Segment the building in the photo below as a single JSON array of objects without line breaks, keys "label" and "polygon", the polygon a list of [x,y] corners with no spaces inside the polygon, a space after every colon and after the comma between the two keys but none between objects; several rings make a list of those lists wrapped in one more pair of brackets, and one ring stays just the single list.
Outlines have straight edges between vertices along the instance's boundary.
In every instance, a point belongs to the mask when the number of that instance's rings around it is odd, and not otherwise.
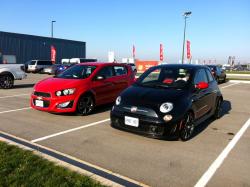
[{"label": "building", "polygon": [[4,32],[0,31],[0,63],[3,63],[3,57],[6,56],[11,57],[12,62],[21,64],[33,59],[46,60],[51,60],[51,48],[55,48],[56,52],[56,63],[60,63],[62,58],[66,59],[78,57],[81,58],[86,58],[86,44],[85,42],[54,38],[46,37],[30,35],[14,33]]}]

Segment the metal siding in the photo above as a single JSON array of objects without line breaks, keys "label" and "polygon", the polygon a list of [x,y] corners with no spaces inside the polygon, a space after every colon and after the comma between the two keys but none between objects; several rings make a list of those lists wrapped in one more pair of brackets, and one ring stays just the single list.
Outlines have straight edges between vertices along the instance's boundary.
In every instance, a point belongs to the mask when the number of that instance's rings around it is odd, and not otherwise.
[{"label": "metal siding", "polygon": [[56,60],[59,64],[62,58],[74,58],[81,57],[86,58],[86,43],[84,42],[52,38],[37,36],[3,32],[0,31],[0,52],[4,55],[16,55],[17,63],[24,63],[29,60],[35,59],[46,60],[50,60],[50,48],[53,44],[56,48]]}]

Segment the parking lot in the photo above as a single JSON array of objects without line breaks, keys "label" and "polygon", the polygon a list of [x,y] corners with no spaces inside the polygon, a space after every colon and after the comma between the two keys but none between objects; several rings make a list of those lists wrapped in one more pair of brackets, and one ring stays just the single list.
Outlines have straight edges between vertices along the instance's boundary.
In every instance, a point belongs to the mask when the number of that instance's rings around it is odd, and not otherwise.
[{"label": "parking lot", "polygon": [[[99,107],[89,116],[78,116],[74,114],[53,114],[34,110],[30,108],[29,99],[34,84],[49,75],[29,74],[27,80],[17,81],[14,89],[6,90],[0,90],[0,131],[13,135],[74,157],[102,168],[113,172],[150,186],[158,186],[162,187],[171,186],[195,186],[208,169],[248,120],[250,117],[250,84],[227,82],[219,86],[224,97],[223,110],[223,116],[217,121],[209,120],[197,128],[195,136],[190,140],[186,142],[172,140],[158,140],[145,137],[111,128],[109,120],[109,115],[112,105],[108,105]],[[250,130],[248,127],[239,140],[228,155],[224,157],[219,168],[208,182],[208,186],[250,186]]]}]

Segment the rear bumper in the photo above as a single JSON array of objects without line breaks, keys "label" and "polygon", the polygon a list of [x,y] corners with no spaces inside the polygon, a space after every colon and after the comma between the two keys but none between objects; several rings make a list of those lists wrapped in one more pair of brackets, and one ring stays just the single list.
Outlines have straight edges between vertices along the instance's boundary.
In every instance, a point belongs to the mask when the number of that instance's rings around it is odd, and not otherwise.
[{"label": "rear bumper", "polygon": [[[33,94],[31,96],[30,102],[30,106],[35,109],[37,110],[49,112],[54,113],[70,113],[75,112],[76,108],[76,99],[74,95],[66,96],[56,98],[50,97],[52,98],[43,97],[39,97]],[[59,104],[69,102],[68,106],[64,108],[60,108],[59,105]],[[43,107],[37,106],[36,105],[36,100],[42,101],[43,103]]]},{"label": "rear bumper", "polygon": [[139,119],[139,126],[137,127],[129,126],[125,124],[125,116],[122,112],[112,110],[110,115],[111,121],[111,126],[119,129],[147,136],[154,138],[158,138],[160,139],[175,135],[177,131],[178,123],[176,122],[166,122],[157,118],[149,117],[142,117],[134,116],[131,114],[128,115],[131,117],[135,117]]}]

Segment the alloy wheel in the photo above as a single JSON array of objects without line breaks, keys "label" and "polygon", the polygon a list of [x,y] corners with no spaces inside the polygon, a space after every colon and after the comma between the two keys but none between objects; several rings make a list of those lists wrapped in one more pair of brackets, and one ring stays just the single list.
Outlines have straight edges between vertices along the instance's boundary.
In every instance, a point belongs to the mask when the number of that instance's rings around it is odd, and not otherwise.
[{"label": "alloy wheel", "polygon": [[4,75],[0,77],[0,87],[6,89],[12,88],[14,84],[14,79],[9,75]]},{"label": "alloy wheel", "polygon": [[188,113],[185,118],[182,122],[183,123],[180,131],[180,138],[182,141],[186,141],[190,139],[192,137],[194,130],[195,127],[193,115],[190,113]]},{"label": "alloy wheel", "polygon": [[94,107],[94,102],[92,97],[90,96],[84,96],[80,98],[78,102],[77,109],[78,113],[81,115],[87,115],[91,113]]}]

